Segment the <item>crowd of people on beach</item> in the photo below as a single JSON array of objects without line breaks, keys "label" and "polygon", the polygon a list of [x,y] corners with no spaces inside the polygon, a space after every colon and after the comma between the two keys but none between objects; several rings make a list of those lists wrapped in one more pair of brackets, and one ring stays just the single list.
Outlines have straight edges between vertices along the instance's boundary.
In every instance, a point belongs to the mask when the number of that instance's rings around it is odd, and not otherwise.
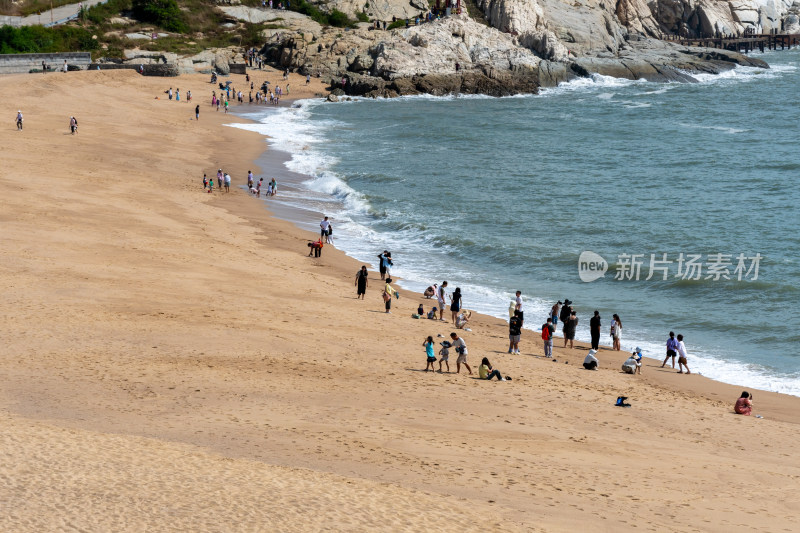
[{"label": "crowd of people on beach", "polygon": [[[437,304],[426,312],[422,302],[411,318],[420,319],[424,318],[440,321],[447,321],[444,315],[448,300],[451,320],[456,329],[465,329],[472,313],[463,309],[462,292],[458,286],[449,294],[447,280],[428,286],[422,294],[427,300],[435,299]],[[556,335],[557,325],[561,322],[561,333],[564,339],[564,348],[574,349],[574,339],[579,322],[576,309],[570,299],[554,303],[540,329],[543,343],[543,358],[553,359],[553,339]],[[514,298],[509,305],[509,337],[508,354],[519,354],[524,322],[522,291],[516,291]],[[381,293],[385,306],[385,313],[391,313],[391,300],[399,298],[399,292],[392,286],[391,269],[393,265],[390,251],[384,250],[378,257],[378,268],[383,286]],[[683,335],[670,332],[666,345],[666,357],[661,368],[671,359],[674,370],[677,357],[679,368],[678,373],[690,374],[687,351]],[[602,321],[599,311],[595,310],[589,322],[591,348],[583,361],[583,367],[588,370],[597,370],[600,365],[599,355]],[[453,333],[461,342],[455,344],[445,340],[439,353],[439,372],[444,364],[449,369],[448,357],[450,348],[457,348],[459,359],[471,374],[471,369],[466,363],[466,345],[464,339]],[[621,371],[628,374],[642,374],[642,349],[637,346],[621,366]],[[611,351],[621,351],[622,323],[619,314],[613,314],[610,326],[607,331],[611,342]],[[357,298],[363,300],[369,283],[368,267],[364,264],[356,275]],[[434,371],[433,364],[436,360],[433,350],[432,336],[424,342],[428,359],[427,371]],[[481,379],[494,374],[491,365],[482,364],[480,368],[487,368],[488,372],[481,372]],[[323,237],[329,224],[327,216],[321,225]]]}]

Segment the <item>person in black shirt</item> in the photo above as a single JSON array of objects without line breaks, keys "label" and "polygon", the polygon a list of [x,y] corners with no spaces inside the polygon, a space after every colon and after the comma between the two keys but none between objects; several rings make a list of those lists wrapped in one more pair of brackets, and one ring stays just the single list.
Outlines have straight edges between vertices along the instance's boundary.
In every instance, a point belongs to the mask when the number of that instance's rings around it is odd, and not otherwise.
[{"label": "person in black shirt", "polygon": [[565,300],[560,312],[559,317],[558,317],[562,324],[562,330],[566,328],[566,324],[570,316],[572,309],[571,304],[573,303],[569,299],[565,299]]},{"label": "person in black shirt", "polygon": [[515,309],[514,314],[510,319],[509,324],[509,338],[510,342],[509,346],[508,353],[520,353],[518,345],[521,337],[521,329],[523,325],[523,320],[521,316],[521,311]]},{"label": "person in black shirt", "polygon": [[601,318],[598,310],[594,310],[594,316],[590,320],[591,346],[592,349],[597,350],[599,349],[599,342],[601,327]]}]

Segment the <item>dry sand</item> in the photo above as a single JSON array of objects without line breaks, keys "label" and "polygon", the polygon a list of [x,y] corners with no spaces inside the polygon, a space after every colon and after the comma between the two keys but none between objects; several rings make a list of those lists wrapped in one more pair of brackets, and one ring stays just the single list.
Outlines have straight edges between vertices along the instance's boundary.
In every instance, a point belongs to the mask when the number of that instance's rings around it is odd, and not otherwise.
[{"label": "dry sand", "polygon": [[[306,257],[309,234],[270,216],[263,204],[239,189],[249,169],[280,173],[280,169],[255,169],[252,163],[266,146],[260,136],[221,125],[238,120],[211,110],[208,77],[144,78],[132,72],[86,72],[0,77],[8,126],[0,130],[3,149],[0,286],[3,290],[0,407],[0,531],[436,531],[493,530],[552,531],[799,531],[800,462],[793,448],[800,435],[800,398],[755,391],[755,408],[765,419],[733,415],[731,406],[742,390],[697,376],[678,375],[649,360],[641,377],[620,374],[624,353],[600,350],[601,371],[580,369],[585,349],[555,350],[557,364],[542,358],[537,332],[524,332],[521,356],[507,355],[507,326],[500,320],[478,316],[466,338],[474,371],[484,355],[514,381],[486,383],[465,375],[424,373],[424,336],[450,333],[450,325],[409,318],[422,297],[404,291],[391,316],[384,314],[374,274],[365,301],[355,300],[355,262],[328,246],[319,260]],[[205,195],[200,180],[221,166],[234,177],[233,193]],[[193,104],[164,100],[162,92],[171,85],[194,93]],[[19,107],[25,114],[25,131],[16,132],[12,121]],[[612,407],[618,394],[629,396],[632,409]],[[79,135],[68,135],[69,115],[79,117]],[[292,97],[301,97],[302,77],[292,78]],[[194,102],[201,104],[200,122],[192,121]]]}]

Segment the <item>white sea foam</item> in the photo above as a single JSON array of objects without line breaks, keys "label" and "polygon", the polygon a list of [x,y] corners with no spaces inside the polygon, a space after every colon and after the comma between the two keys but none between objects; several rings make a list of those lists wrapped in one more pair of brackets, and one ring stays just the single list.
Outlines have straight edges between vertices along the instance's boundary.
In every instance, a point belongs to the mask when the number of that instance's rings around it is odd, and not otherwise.
[{"label": "white sea foam", "polygon": [[682,127],[692,129],[700,129],[709,130],[720,131],[724,133],[733,134],[743,133],[751,130],[744,129],[722,126],[707,126],[695,124],[685,123],[678,123]]},{"label": "white sea foam", "polygon": [[[327,104],[308,101],[295,108],[271,109],[249,115],[259,122],[252,124],[231,124],[236,127],[267,134],[274,148],[292,154],[286,165],[289,169],[310,176],[303,184],[309,190],[307,195],[301,192],[276,197],[285,204],[314,209],[330,215],[334,221],[336,245],[354,258],[374,265],[377,251],[388,249],[399,252],[394,273],[404,278],[400,288],[422,292],[430,284],[448,279],[450,287],[460,286],[465,296],[464,307],[500,318],[507,318],[508,303],[513,297],[513,289],[505,291],[488,287],[480,282],[481,276],[450,263],[445,267],[441,257],[447,254],[448,246],[440,247],[436,253],[431,253],[431,246],[420,232],[412,228],[393,232],[377,232],[371,226],[371,207],[363,194],[355,190],[331,170],[338,160],[324,151],[327,135],[338,125],[335,121],[312,119],[314,106]],[[779,373],[771,369],[729,361],[714,353],[690,348],[690,363],[692,371],[720,381],[800,396],[800,376]],[[596,76],[590,79],[582,79],[541,91],[545,96],[573,91],[614,88],[649,83]],[[649,358],[663,359],[664,349],[662,340],[646,342],[648,333],[629,327],[623,339],[623,350],[633,350],[638,344]],[[524,336],[536,335],[553,302],[526,295],[525,309],[528,329],[534,330]],[[735,69],[724,75],[730,80],[759,75]],[[744,131],[722,126],[704,126],[732,134]],[[588,341],[588,332],[583,328],[578,332],[577,340]],[[316,230],[316,220],[299,224],[309,230]],[[420,96],[415,99],[453,98]],[[638,104],[634,102],[620,102],[624,104]]]}]

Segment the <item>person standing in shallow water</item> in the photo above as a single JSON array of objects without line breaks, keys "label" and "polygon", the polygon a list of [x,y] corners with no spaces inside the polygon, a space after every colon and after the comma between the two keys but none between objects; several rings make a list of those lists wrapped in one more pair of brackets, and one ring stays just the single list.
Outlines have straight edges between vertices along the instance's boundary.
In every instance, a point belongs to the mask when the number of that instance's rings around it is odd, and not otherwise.
[{"label": "person standing in shallow water", "polygon": [[357,299],[364,299],[366,290],[368,286],[368,272],[366,266],[362,266],[360,270],[357,273],[355,280],[355,285],[357,288]]}]

